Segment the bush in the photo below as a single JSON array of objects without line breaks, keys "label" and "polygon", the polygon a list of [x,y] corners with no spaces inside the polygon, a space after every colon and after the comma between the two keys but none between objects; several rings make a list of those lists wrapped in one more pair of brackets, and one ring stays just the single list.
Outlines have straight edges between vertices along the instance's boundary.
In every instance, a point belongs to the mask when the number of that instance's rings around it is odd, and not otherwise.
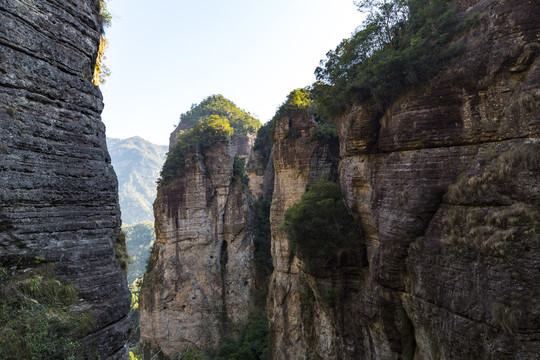
[{"label": "bush", "polygon": [[298,111],[306,111],[313,114],[315,113],[315,105],[312,94],[310,90],[306,88],[302,88],[291,91],[288,95],[284,103],[280,105],[275,114],[272,120],[272,122],[285,116],[291,116],[292,113]]},{"label": "bush", "polygon": [[267,165],[269,160],[273,144],[274,138],[275,125],[275,121],[276,120],[272,119],[260,128],[257,133],[257,136],[254,143],[254,150],[261,152],[261,161],[264,167]]},{"label": "bush", "polygon": [[249,178],[246,172],[245,161],[245,159],[240,157],[239,156],[235,154],[234,156],[233,169],[233,180],[238,181],[239,181],[244,185],[242,186],[248,187],[249,185]]},{"label": "bush", "polygon": [[336,149],[339,148],[339,139],[338,132],[336,126],[332,123],[328,121],[324,120],[318,120],[317,123],[317,127],[313,129],[311,135],[311,139],[314,141],[326,143],[332,145],[336,147]]},{"label": "bush", "polygon": [[343,200],[341,188],[338,184],[327,180],[322,180],[312,186],[301,198],[299,202],[289,208],[285,213],[284,220],[279,229],[288,235],[290,250],[304,261],[309,268],[310,262],[317,258],[325,258],[335,255],[339,249],[352,247],[360,241],[360,233],[353,218],[350,216]]},{"label": "bush", "polygon": [[212,358],[216,360],[268,360],[269,358],[268,340],[269,332],[269,326],[267,321],[264,317],[264,313],[261,313],[252,318],[243,332],[239,341],[234,340],[231,336],[225,336],[219,349],[216,356]]}]

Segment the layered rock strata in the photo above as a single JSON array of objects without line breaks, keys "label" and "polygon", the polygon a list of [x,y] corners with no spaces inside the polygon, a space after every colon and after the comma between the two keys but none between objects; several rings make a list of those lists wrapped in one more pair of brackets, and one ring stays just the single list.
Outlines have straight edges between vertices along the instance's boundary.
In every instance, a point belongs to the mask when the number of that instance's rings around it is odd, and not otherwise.
[{"label": "layered rock strata", "polygon": [[156,239],[144,279],[140,309],[141,323],[141,339],[147,355],[158,353],[171,359],[181,354],[190,346],[207,349],[217,349],[224,334],[233,334],[245,325],[254,296],[255,282],[254,252],[253,237],[254,232],[249,190],[233,172],[234,154],[246,158],[250,156],[253,143],[248,136],[239,136],[230,141],[218,143],[197,156],[186,159],[185,175],[160,189],[154,207],[156,222]]},{"label": "layered rock strata", "polygon": [[131,324],[126,315],[129,309],[129,296],[124,275],[115,256],[115,244],[120,225],[116,177],[111,165],[105,141],[105,129],[100,117],[103,106],[100,90],[91,83],[100,39],[99,1],[90,0],[56,1],[29,1],[7,0],[0,3],[0,254],[3,266],[15,266],[34,262],[36,257],[55,264],[58,277],[77,286],[80,300],[74,311],[90,311],[95,321],[93,329],[88,336],[80,340],[83,350],[81,357],[109,359],[120,359],[127,356],[124,346]]},{"label": "layered rock strata", "polygon": [[367,244],[370,280],[382,291],[364,290],[359,298],[361,305],[351,318],[359,318],[364,336],[361,358],[372,359],[537,359],[540,347],[538,305],[539,215],[538,193],[540,181],[540,119],[538,114],[540,73],[538,25],[530,16],[540,10],[539,5],[527,2],[480,1],[463,5],[467,14],[477,12],[480,20],[476,28],[463,39],[468,49],[451,67],[423,86],[408,91],[382,113],[369,102],[359,104],[338,120],[341,145],[340,179],[348,206],[364,230]]},{"label": "layered rock strata", "polygon": [[[296,259],[289,252],[287,240],[278,228],[285,210],[300,198],[308,182],[308,161],[313,151],[306,139],[309,120],[299,120],[303,126],[286,119],[277,122],[274,147],[275,187],[271,216],[274,266],[269,307],[275,359],[307,358],[312,359],[537,359],[539,350],[538,295],[539,224],[540,205],[538,198],[540,175],[539,60],[538,25],[530,16],[539,11],[538,5],[525,2],[513,5],[501,1],[459,2],[464,16],[477,12],[478,24],[462,38],[467,50],[449,68],[423,86],[409,90],[385,109],[370,101],[354,105],[337,122],[340,139],[340,180],[346,201],[362,232],[359,241],[367,246],[365,256],[358,252],[332,264],[321,262],[315,272],[305,273]],[[292,141],[284,136],[292,125],[298,129],[300,137]],[[337,296],[328,297],[328,290],[340,290]]]},{"label": "layered rock strata", "polygon": [[[320,283],[327,291],[335,284],[330,273],[323,270],[328,264],[319,263],[322,268],[318,271],[319,283],[317,284],[314,277],[304,272],[301,261],[290,251],[288,239],[285,233],[279,229],[287,209],[299,200],[309,186],[321,178],[334,178],[337,174],[337,148],[313,138],[313,134],[317,127],[315,120],[307,111],[296,110],[276,120],[272,155],[274,167],[274,185],[270,217],[272,236],[271,252],[274,270],[270,283],[268,306],[271,326],[271,341],[273,345],[273,356],[277,359],[290,359],[310,356],[313,352],[309,345],[315,342],[340,342],[332,314],[322,304],[327,302],[316,301],[314,294],[319,295],[322,290],[317,287]],[[340,277],[339,265],[334,264],[334,280]]]}]

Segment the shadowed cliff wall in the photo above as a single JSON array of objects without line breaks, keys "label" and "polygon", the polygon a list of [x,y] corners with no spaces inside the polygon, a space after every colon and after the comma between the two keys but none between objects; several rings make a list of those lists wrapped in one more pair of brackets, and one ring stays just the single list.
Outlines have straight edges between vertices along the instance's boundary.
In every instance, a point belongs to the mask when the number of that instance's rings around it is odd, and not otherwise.
[{"label": "shadowed cliff wall", "polygon": [[95,320],[94,331],[81,341],[89,356],[120,360],[126,356],[124,344],[131,325],[126,315],[129,309],[129,296],[124,275],[116,259],[115,244],[120,225],[116,176],[111,166],[105,142],[105,129],[100,117],[103,106],[101,92],[91,82],[101,29],[99,21],[99,1],[87,0],[56,1],[51,0],[29,1],[8,0],[0,2],[0,258],[5,266],[21,265],[32,261],[37,256],[55,264],[58,277],[77,286],[80,298],[75,311],[91,311]]}]

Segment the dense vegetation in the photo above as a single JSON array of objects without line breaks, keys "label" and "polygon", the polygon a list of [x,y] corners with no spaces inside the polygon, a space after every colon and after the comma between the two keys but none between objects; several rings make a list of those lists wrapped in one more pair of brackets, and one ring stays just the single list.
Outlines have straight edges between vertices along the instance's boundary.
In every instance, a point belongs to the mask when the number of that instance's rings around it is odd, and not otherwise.
[{"label": "dense vegetation", "polygon": [[351,38],[343,40],[336,49],[327,53],[327,58],[316,70],[317,81],[314,86],[318,104],[326,115],[333,116],[340,114],[353,102],[372,98],[382,106],[393,100],[403,89],[417,84],[429,78],[439,71],[448,61],[462,49],[461,45],[448,46],[453,36],[461,27],[450,0],[361,0],[355,3],[361,12],[367,13],[367,17],[362,27],[357,30]]},{"label": "dense vegetation", "polygon": [[37,258],[32,267],[21,270],[17,270],[0,267],[0,358],[5,360],[14,359],[81,359],[81,351],[77,339],[87,334],[93,328],[94,320],[91,313],[74,314],[69,307],[78,301],[78,291],[73,285],[62,282],[56,278],[54,265],[43,263],[43,259]]},{"label": "dense vegetation", "polygon": [[311,263],[318,258],[323,259],[333,256],[338,250],[351,247],[359,242],[360,233],[353,219],[350,215],[345,205],[339,184],[326,180],[322,180],[312,186],[301,198],[299,202],[292,206],[286,211],[284,220],[279,229],[287,233],[291,251],[304,261],[308,270]]},{"label": "dense vegetation", "polygon": [[311,91],[308,89],[300,88],[302,89],[296,89],[290,92],[287,97],[285,101],[280,105],[275,114],[272,120],[276,120],[285,116],[290,116],[293,112],[301,110],[302,111],[306,111],[312,114],[316,113],[314,100]]},{"label": "dense vegetation", "polygon": [[[338,146],[339,142],[337,130],[334,124],[328,120],[326,116],[319,111],[317,100],[312,89],[308,88],[302,88],[291,91],[284,102],[280,105],[272,119],[259,129],[254,145],[254,150],[260,151],[262,158],[262,163],[266,165],[269,159],[274,140],[275,124],[277,120],[287,116],[293,116],[299,112],[306,112],[313,116],[318,126],[312,130],[311,138],[315,141],[326,142]],[[300,134],[293,127],[287,135],[290,138],[297,138]]]},{"label": "dense vegetation", "polygon": [[190,110],[180,116],[180,123],[188,128],[197,124],[201,119],[205,119],[212,115],[216,115],[222,118],[227,119],[233,129],[235,134],[244,134],[256,132],[261,126],[260,121],[251,116],[250,114],[240,109],[231,101],[220,95],[211,95],[203,100],[200,104],[197,105],[193,104]]},{"label": "dense vegetation", "polygon": [[208,97],[196,106],[192,106],[191,110],[181,116],[181,123],[189,129],[180,133],[178,141],[169,151],[158,181],[158,188],[170,183],[173,179],[185,176],[185,167],[186,161],[189,157],[194,158],[216,143],[228,140],[234,134],[243,134],[255,132],[261,127],[260,122],[228,100],[221,95],[214,95]]},{"label": "dense vegetation", "polygon": [[[252,313],[247,326],[240,334],[239,341],[230,336],[225,336],[222,341],[220,348],[211,352],[205,352],[193,346],[187,346],[179,359],[200,360],[270,360],[268,344],[269,327],[264,313]],[[134,356],[133,359],[137,360],[140,359]]]},{"label": "dense vegetation", "polygon": [[185,169],[186,159],[190,158],[195,159],[196,156],[216,143],[226,141],[232,136],[233,130],[227,118],[220,117],[219,115],[212,115],[201,120],[190,129],[184,132],[179,136],[178,141],[169,151],[158,180],[158,188],[168,184],[177,178],[185,176]]},{"label": "dense vegetation", "polygon": [[246,159],[242,158],[235,154],[234,156],[233,167],[233,180],[241,182],[243,186],[248,187],[249,185],[249,178],[247,174],[246,167]]}]

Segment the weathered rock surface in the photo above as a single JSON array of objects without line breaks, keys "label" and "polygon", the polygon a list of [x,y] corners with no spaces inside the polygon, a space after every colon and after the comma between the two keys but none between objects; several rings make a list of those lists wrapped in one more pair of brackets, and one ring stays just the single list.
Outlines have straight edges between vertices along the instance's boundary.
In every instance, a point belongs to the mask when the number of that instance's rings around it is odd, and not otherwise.
[{"label": "weathered rock surface", "polygon": [[[311,133],[317,126],[312,116],[307,112],[298,110],[276,120],[274,137],[273,160],[275,176],[270,218],[272,234],[272,246],[271,251],[274,269],[270,284],[268,306],[271,325],[271,339],[274,352],[273,356],[277,359],[294,359],[312,355],[309,345],[313,340],[328,343],[341,342],[332,320],[334,316],[319,305],[326,302],[315,301],[314,295],[309,298],[311,292],[319,295],[318,285],[312,277],[302,272],[302,264],[290,251],[287,237],[279,228],[286,210],[300,199],[310,185],[323,176],[331,177],[337,173],[337,149],[332,149],[328,144],[320,143],[312,138]],[[321,283],[327,283],[326,291],[334,284],[330,272],[321,275]],[[319,329],[314,330],[313,318],[317,318]],[[311,302],[308,315],[305,306]],[[334,279],[341,277],[337,269]],[[328,348],[327,344],[321,344],[323,348]],[[317,339],[308,340],[315,335]]]},{"label": "weathered rock surface", "polygon": [[538,313],[540,241],[538,217],[540,205],[537,198],[540,181],[539,161],[540,121],[538,110],[540,74],[538,24],[531,15],[540,12],[539,3],[527,2],[482,1],[462,4],[468,12],[479,11],[480,23],[464,39],[468,49],[450,68],[425,85],[408,91],[379,116],[370,102],[359,104],[338,120],[341,143],[340,179],[348,205],[365,232],[369,266],[369,285],[360,291],[357,310],[351,316],[363,330],[364,338],[360,359],[538,359],[540,346],[540,325]]},{"label": "weathered rock surface", "polygon": [[254,295],[255,279],[252,215],[250,209],[249,190],[237,179],[233,178],[234,155],[249,157],[253,142],[246,136],[239,136],[228,142],[218,143],[194,158],[187,159],[185,176],[160,189],[154,207],[156,222],[156,240],[144,280],[140,306],[141,328],[141,340],[148,355],[161,348],[163,355],[171,358],[180,354],[190,344],[200,348],[213,349],[219,346],[222,336],[245,324]]},{"label": "weathered rock surface", "polygon": [[7,0],[0,3],[0,258],[4,265],[21,264],[39,257],[56,264],[57,275],[62,279],[73,283],[78,287],[80,300],[77,310],[91,310],[95,319],[95,330],[81,341],[88,357],[100,356],[104,359],[119,359],[127,356],[124,346],[131,324],[126,316],[129,309],[129,296],[124,275],[115,256],[115,241],[120,225],[116,177],[111,165],[105,142],[105,130],[100,118],[103,105],[100,91],[91,82],[100,37],[99,2],[92,0],[52,1],[31,1]]}]

